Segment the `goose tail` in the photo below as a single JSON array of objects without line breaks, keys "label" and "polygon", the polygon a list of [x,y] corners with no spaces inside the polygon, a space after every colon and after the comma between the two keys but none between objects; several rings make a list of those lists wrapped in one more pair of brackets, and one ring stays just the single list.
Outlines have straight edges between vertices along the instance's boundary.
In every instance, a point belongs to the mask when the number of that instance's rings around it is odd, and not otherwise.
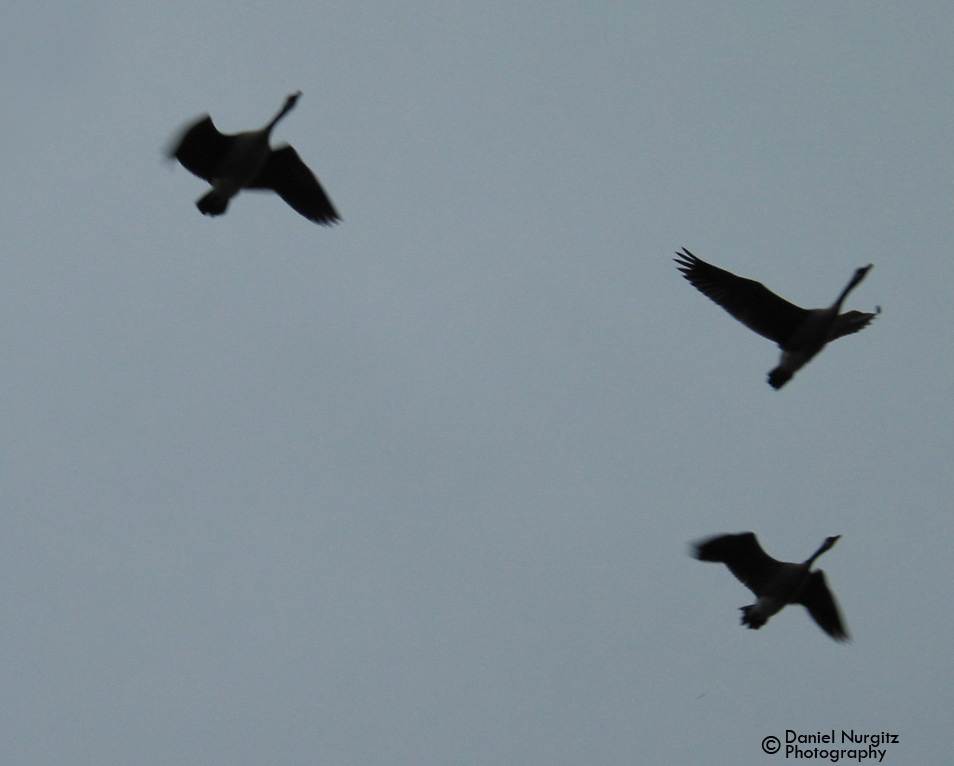
[{"label": "goose tail", "polygon": [[789,370],[785,369],[781,366],[779,366],[769,372],[768,377],[768,382],[772,387],[774,389],[778,390],[793,377],[793,373]]},{"label": "goose tail", "polygon": [[213,189],[196,202],[197,207],[204,215],[215,216],[220,215],[225,213],[228,206],[230,197]]},{"label": "goose tail", "polygon": [[741,624],[756,630],[762,627],[768,621],[758,613],[755,608],[756,605],[751,605],[740,607],[742,613]]}]

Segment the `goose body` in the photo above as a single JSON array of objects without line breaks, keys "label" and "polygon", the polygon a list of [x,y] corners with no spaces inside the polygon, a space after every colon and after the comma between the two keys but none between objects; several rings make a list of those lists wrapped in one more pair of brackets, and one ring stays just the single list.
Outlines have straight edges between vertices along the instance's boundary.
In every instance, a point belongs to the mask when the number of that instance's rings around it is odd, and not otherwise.
[{"label": "goose body", "polygon": [[701,292],[755,332],[777,343],[782,351],[779,365],[768,373],[768,382],[777,391],[831,341],[840,337],[857,332],[867,326],[881,310],[879,306],[874,313],[857,311],[841,312],[841,306],[848,295],[864,278],[871,268],[871,264],[857,269],[849,282],[833,304],[827,308],[805,309],[791,303],[772,292],[761,283],[738,276],[705,262],[684,248],[675,260],[683,276]]},{"label": "goose body", "polygon": [[836,543],[840,535],[828,537],[813,555],[801,563],[780,562],[766,554],[752,531],[739,534],[729,534],[710,537],[693,545],[694,558],[704,561],[724,563],[737,578],[757,596],[755,604],[741,607],[743,614],[741,623],[752,629],[758,629],[788,604],[800,604],[806,607],[814,620],[827,634],[837,641],[846,641],[850,638],[834,598],[828,587],[822,570],[810,571],[814,561]]},{"label": "goose body", "polygon": [[212,184],[212,189],[197,201],[196,205],[203,214],[214,216],[225,213],[230,200],[243,189],[268,189],[276,192],[293,208],[308,219],[323,225],[330,225],[340,220],[339,215],[315,176],[291,146],[284,144],[274,149],[270,147],[270,135],[274,127],[295,105],[302,92],[298,91],[288,96],[282,108],[268,124],[261,129],[234,134],[220,134],[207,114],[185,127],[168,151],[169,157],[177,159],[187,170]]}]

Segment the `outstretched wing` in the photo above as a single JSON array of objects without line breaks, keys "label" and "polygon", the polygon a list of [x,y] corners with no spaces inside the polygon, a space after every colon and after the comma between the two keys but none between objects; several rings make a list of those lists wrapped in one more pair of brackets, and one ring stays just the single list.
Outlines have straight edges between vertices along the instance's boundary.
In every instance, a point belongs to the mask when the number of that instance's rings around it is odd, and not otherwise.
[{"label": "outstretched wing", "polygon": [[198,177],[210,182],[216,169],[232,147],[234,136],[222,134],[215,128],[210,116],[206,114],[195,122],[184,128],[170,142],[167,155],[176,159],[187,169]]},{"label": "outstretched wing", "polygon": [[700,291],[752,330],[761,335],[780,344],[784,343],[805,319],[807,311],[776,295],[759,282],[738,276],[705,262],[684,248],[675,260],[684,277]]},{"label": "outstretched wing", "polygon": [[831,335],[829,340],[833,340],[837,338],[857,332],[869,325],[875,317],[879,315],[881,310],[879,305],[874,312],[863,312],[854,310],[843,313],[838,316],[832,329]]},{"label": "outstretched wing", "polygon": [[810,574],[796,602],[805,606],[816,623],[829,635],[837,641],[843,642],[850,640],[841,615],[833,596],[827,585],[823,570],[816,570]]},{"label": "outstretched wing", "polygon": [[764,552],[759,543],[755,534],[751,532],[721,535],[705,539],[695,544],[693,553],[698,560],[724,563],[740,581],[757,595],[761,595],[765,585],[782,564]]},{"label": "outstretched wing", "polygon": [[331,225],[339,221],[340,217],[326,193],[315,176],[291,146],[285,145],[271,152],[262,170],[247,187],[251,189],[271,189],[278,193],[284,201],[305,217],[322,225]]}]

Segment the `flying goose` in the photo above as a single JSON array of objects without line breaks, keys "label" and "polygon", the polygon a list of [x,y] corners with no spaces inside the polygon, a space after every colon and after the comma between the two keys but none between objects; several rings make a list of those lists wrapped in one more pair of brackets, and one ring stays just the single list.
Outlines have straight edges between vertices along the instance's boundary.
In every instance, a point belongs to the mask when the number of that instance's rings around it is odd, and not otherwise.
[{"label": "flying goose", "polygon": [[857,269],[847,285],[833,304],[829,308],[803,309],[776,295],[759,282],[738,276],[705,262],[684,248],[675,260],[683,276],[700,291],[752,330],[778,344],[782,351],[778,366],[768,373],[768,383],[776,390],[780,388],[831,341],[842,336],[854,333],[867,326],[881,310],[879,306],[874,313],[853,310],[839,314],[842,304],[850,292],[860,283],[871,268],[872,264]]},{"label": "flying goose", "polygon": [[176,159],[189,171],[212,184],[212,189],[195,203],[203,214],[214,216],[225,213],[230,199],[242,189],[271,189],[299,213],[318,224],[330,225],[340,220],[338,213],[314,175],[291,146],[284,144],[273,150],[269,144],[270,133],[275,126],[295,105],[302,92],[298,91],[287,97],[283,107],[267,125],[261,129],[234,134],[221,134],[207,113],[180,131],[181,137],[171,143],[167,156]]},{"label": "flying goose", "polygon": [[740,607],[743,614],[741,623],[752,629],[758,629],[788,604],[800,604],[806,607],[817,624],[836,641],[841,642],[851,640],[833,596],[828,587],[822,570],[810,571],[813,562],[837,542],[841,535],[829,536],[817,551],[802,563],[780,562],[766,554],[752,531],[738,534],[728,534],[711,537],[694,544],[692,553],[698,560],[724,563],[737,578],[757,596],[756,604]]}]

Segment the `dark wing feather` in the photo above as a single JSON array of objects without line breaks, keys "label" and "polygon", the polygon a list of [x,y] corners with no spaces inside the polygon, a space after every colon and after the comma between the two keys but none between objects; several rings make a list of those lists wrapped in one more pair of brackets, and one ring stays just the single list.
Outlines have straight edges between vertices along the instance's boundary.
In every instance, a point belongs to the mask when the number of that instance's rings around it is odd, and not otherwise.
[{"label": "dark wing feather", "polygon": [[806,317],[807,311],[789,302],[770,291],[762,284],[753,280],[740,277],[705,262],[684,248],[676,260],[679,269],[687,280],[700,291],[748,327],[762,336],[781,344],[796,330]]},{"label": "dark wing feather", "polygon": [[880,307],[873,313],[854,310],[843,313],[838,316],[832,329],[830,340],[857,332],[869,325],[880,312]]},{"label": "dark wing feather", "polygon": [[298,212],[310,220],[323,225],[332,225],[341,219],[339,215],[315,176],[291,146],[286,145],[271,152],[263,168],[247,188],[252,189],[271,189],[278,193],[281,198]]},{"label": "dark wing feather", "polygon": [[205,115],[188,127],[184,128],[178,141],[172,140],[168,155],[178,160],[184,167],[197,176],[207,181],[211,182],[216,169],[229,151],[234,141],[234,136],[221,134],[215,127],[209,115]]},{"label": "dark wing feather", "polygon": [[783,564],[765,553],[758,542],[755,533],[748,533],[721,535],[706,539],[695,544],[694,555],[698,560],[724,563],[740,581],[757,595],[760,595],[766,583],[771,580],[773,575]]},{"label": "dark wing feather", "polygon": [[847,631],[835,600],[827,585],[823,570],[816,570],[810,574],[796,602],[805,606],[816,623],[829,635],[837,641],[849,641],[850,637]]}]

